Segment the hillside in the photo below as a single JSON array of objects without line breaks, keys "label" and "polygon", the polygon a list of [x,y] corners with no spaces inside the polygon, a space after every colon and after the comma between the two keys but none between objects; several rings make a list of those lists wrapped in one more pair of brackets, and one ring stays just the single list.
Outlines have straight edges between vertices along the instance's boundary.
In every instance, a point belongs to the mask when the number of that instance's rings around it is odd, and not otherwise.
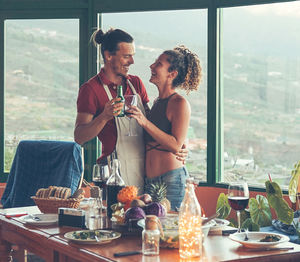
[{"label": "hillside", "polygon": [[[300,29],[294,18],[276,21],[282,26],[277,32],[263,31],[271,27],[272,19],[268,20],[257,19],[251,21],[252,25],[248,31],[224,30],[223,63],[224,109],[225,167],[228,176],[250,176],[261,176],[261,182],[265,181],[265,174],[269,172],[283,178],[281,182],[286,183],[290,168],[300,157],[299,137],[300,117],[299,95],[300,81],[299,83],[300,67],[299,57],[292,55],[292,51],[300,44],[300,34],[290,35],[284,29],[285,25],[294,24],[293,32]],[[6,101],[5,122],[6,144],[26,138],[43,138],[72,140],[76,109],[76,99],[79,86],[78,75],[78,21],[62,21],[56,20],[48,21],[31,21],[11,21],[7,22],[6,63]],[[206,14],[200,10],[201,19],[195,21],[198,14],[195,10],[187,16],[183,11],[166,15],[158,15],[154,20],[148,12],[131,14],[132,21],[124,14],[117,20],[110,14],[103,16],[104,28],[115,27],[122,21],[122,29],[130,28],[129,32],[134,36],[136,45],[135,63],[129,73],[138,75],[142,78],[152,101],[157,95],[156,87],[148,83],[150,72],[149,67],[162,51],[183,43],[199,55],[203,69],[203,79],[199,91],[188,96],[192,110],[191,127],[189,131],[190,153],[189,168],[201,181],[206,177],[206,145],[207,69],[206,23]],[[188,30],[179,27],[174,30],[167,30],[167,26],[183,19],[190,25]],[[239,13],[242,28],[250,22],[250,17],[243,12]],[[223,14],[227,25],[234,22],[230,12]],[[242,158],[254,164],[238,166]],[[245,39],[254,39],[250,45],[245,45]],[[285,32],[283,38],[277,34]],[[259,23],[269,24],[265,26],[259,26]],[[191,32],[201,32],[191,36]],[[286,41],[292,37],[292,41]]]}]

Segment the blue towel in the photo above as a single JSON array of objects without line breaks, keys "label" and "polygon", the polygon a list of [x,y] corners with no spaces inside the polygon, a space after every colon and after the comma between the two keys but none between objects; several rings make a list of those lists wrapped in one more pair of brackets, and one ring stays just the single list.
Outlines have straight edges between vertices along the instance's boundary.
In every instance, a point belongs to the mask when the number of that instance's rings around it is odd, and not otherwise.
[{"label": "blue towel", "polygon": [[[293,224],[289,225],[288,225],[284,223],[279,220],[275,219],[277,220],[272,220],[272,224],[276,229],[285,233],[289,235],[292,235],[296,234],[296,229]],[[300,216],[300,210],[298,210],[294,212],[294,218],[299,218]]]},{"label": "blue towel", "polygon": [[2,197],[1,202],[4,208],[19,207],[36,205],[30,197],[35,195],[37,190],[40,188],[46,188],[51,185],[71,188],[72,193],[77,189],[81,176],[83,168],[82,164],[81,147],[76,142],[54,141],[34,141],[24,140],[19,143],[12,165],[5,190]]},{"label": "blue towel", "polygon": [[[272,226],[267,227],[263,227],[259,230],[262,232],[270,232],[283,234],[289,236],[291,242],[298,244],[300,244],[300,240],[297,234],[296,235],[296,230],[294,226],[292,224],[290,225],[285,224],[279,220],[272,220]],[[294,218],[296,218],[300,217],[300,210],[298,210],[294,212]]]}]

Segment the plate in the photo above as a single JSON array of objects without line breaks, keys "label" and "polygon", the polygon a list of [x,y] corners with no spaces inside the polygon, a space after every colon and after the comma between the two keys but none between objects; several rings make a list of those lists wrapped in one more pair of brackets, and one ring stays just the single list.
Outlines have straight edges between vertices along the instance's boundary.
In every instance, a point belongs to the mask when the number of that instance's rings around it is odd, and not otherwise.
[{"label": "plate", "polygon": [[[245,239],[245,233],[243,232],[241,233],[236,233],[229,235],[229,238],[234,241],[241,243],[243,245],[248,248],[256,248],[269,247],[277,245],[282,243],[290,241],[289,237],[281,234],[264,232],[248,232],[248,239],[247,241],[243,240]],[[260,240],[264,239],[267,236],[275,236],[279,238],[279,240],[278,241],[270,242],[261,242]]]},{"label": "plate", "polygon": [[[27,215],[21,218],[20,219],[27,224],[43,226],[53,225],[57,224],[58,220],[58,214],[36,214],[32,215]],[[39,219],[36,220],[34,219],[35,217]]]},{"label": "plate", "polygon": [[216,231],[221,230],[225,227],[229,225],[231,223],[228,220],[216,218],[212,220],[214,223],[215,224],[210,227],[210,231]]},{"label": "plate", "polygon": [[[113,240],[121,237],[121,233],[113,231],[107,230],[82,230],[78,231],[75,231],[67,232],[64,236],[66,239],[72,241],[83,244],[105,244],[110,242]],[[96,233],[97,234],[99,241],[96,240],[92,235]],[[84,235],[88,235],[87,239],[80,238],[84,236]],[[76,235],[79,237],[77,239]]]}]

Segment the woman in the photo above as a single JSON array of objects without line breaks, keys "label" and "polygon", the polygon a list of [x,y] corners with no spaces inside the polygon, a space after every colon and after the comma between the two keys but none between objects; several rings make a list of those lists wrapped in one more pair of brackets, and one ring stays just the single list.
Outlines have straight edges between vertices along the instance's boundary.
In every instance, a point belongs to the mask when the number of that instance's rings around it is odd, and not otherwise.
[{"label": "woman", "polygon": [[177,160],[174,154],[178,152],[182,146],[186,138],[190,119],[191,111],[190,106],[187,100],[176,92],[176,88],[180,88],[189,92],[197,89],[201,79],[201,69],[199,60],[197,56],[184,46],[180,46],[170,50],[164,51],[151,66],[151,75],[150,82],[156,85],[159,92],[159,96],[154,103],[147,119],[138,108],[132,107],[130,111],[132,115],[145,130],[146,152],[146,170],[145,189],[147,192],[147,184],[164,181],[167,186],[167,197],[170,201],[173,210],[180,207],[184,194],[185,180],[188,175],[182,161]]}]

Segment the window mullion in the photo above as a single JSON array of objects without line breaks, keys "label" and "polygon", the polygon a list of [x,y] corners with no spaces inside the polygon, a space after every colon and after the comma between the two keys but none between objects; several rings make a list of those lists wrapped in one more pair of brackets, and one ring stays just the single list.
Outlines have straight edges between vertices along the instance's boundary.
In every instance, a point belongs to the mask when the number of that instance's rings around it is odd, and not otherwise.
[{"label": "window mullion", "polygon": [[207,53],[208,61],[208,67],[207,78],[208,84],[207,93],[207,143],[207,182],[210,186],[216,183],[218,171],[217,139],[217,87],[217,62],[218,58],[217,56],[217,52],[218,20],[218,12],[216,6],[212,2],[208,10],[208,55]]}]

